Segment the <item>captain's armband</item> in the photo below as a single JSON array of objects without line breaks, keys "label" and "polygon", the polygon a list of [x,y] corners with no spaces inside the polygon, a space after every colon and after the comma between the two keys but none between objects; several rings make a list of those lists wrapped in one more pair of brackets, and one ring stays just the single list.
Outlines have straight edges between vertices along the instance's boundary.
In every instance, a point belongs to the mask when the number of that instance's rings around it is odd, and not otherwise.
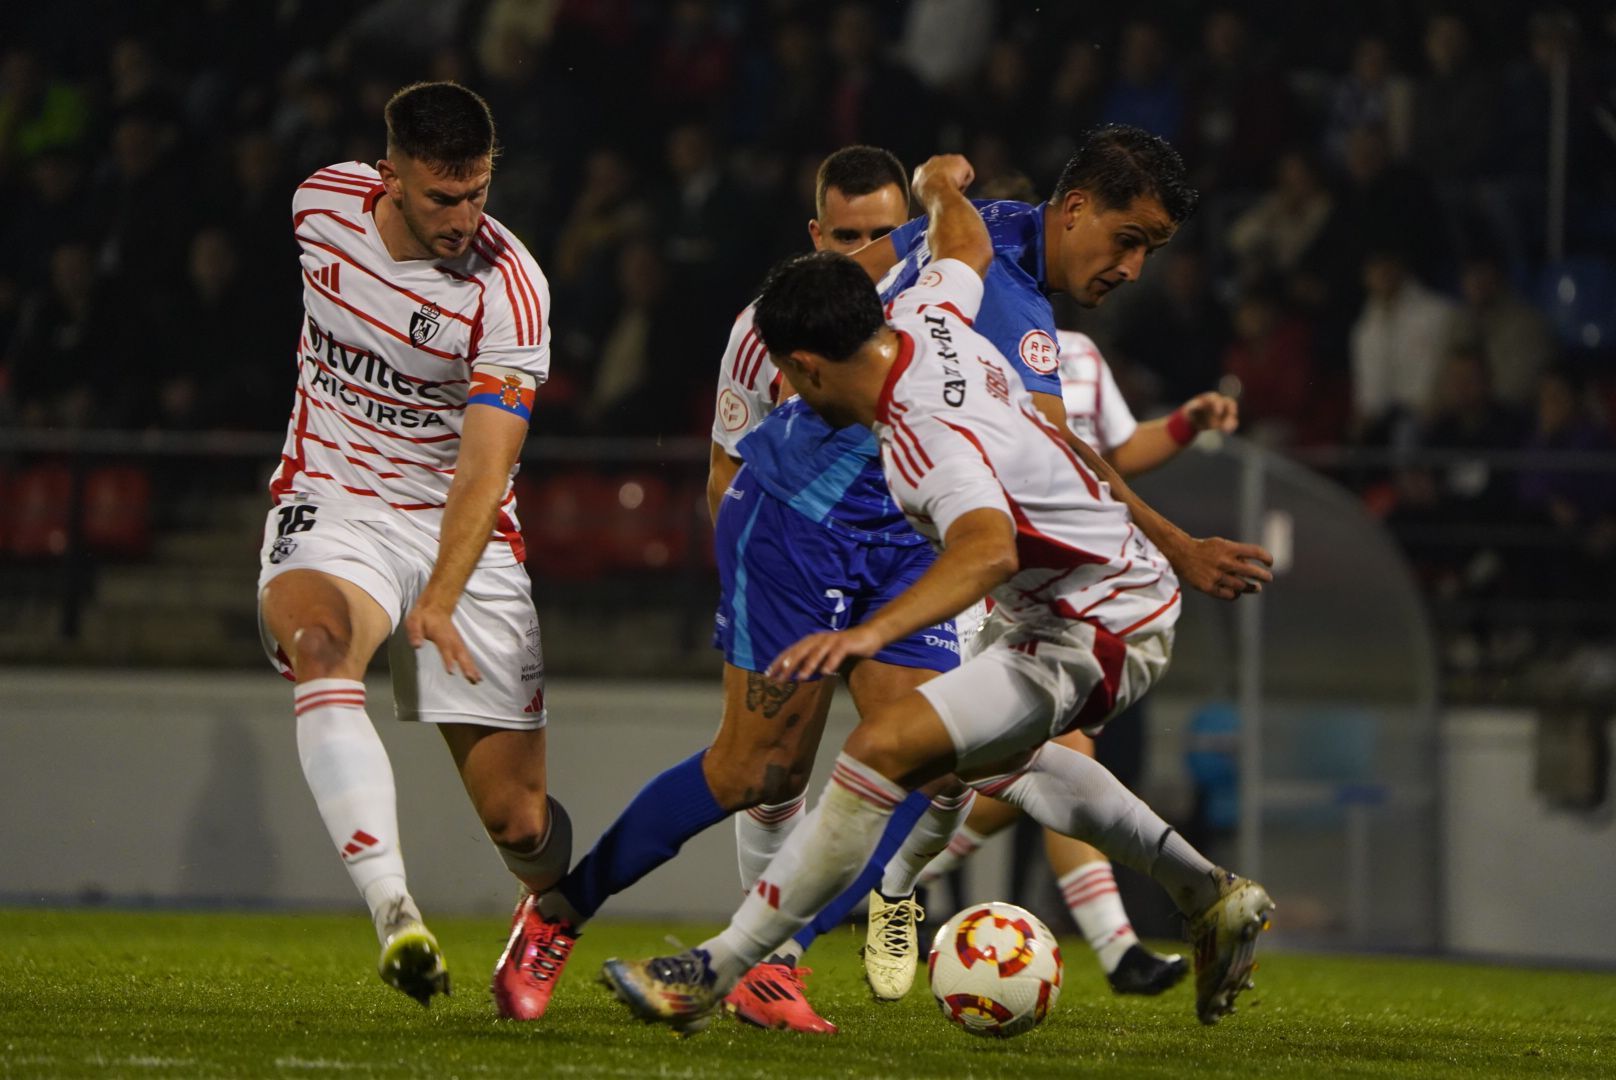
[{"label": "captain's armband", "polygon": [[532,374],[515,368],[491,364],[483,364],[474,368],[471,373],[467,405],[488,405],[514,414],[525,420],[530,420],[538,382]]}]

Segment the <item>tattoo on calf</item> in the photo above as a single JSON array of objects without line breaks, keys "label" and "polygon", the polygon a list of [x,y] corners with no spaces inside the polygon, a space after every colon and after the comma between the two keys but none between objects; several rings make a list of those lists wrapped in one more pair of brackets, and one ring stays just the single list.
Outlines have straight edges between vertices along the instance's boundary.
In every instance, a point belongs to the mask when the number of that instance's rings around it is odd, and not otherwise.
[{"label": "tattoo on calf", "polygon": [[747,672],[746,705],[749,710],[759,710],[766,719],[774,719],[795,691],[799,683],[794,682],[776,683],[760,673]]}]

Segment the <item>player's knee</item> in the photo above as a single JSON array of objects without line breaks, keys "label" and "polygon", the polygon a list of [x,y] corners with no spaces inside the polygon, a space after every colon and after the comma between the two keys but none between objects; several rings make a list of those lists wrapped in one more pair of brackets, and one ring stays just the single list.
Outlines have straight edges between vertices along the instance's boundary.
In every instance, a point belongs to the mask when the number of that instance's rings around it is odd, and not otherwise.
[{"label": "player's knee", "polygon": [[778,746],[754,748],[744,751],[734,748],[722,751],[716,745],[704,759],[704,771],[716,800],[726,810],[734,812],[756,806],[783,803],[795,798],[806,789],[811,763],[798,762],[795,755]]},{"label": "player's knee", "polygon": [[300,679],[305,680],[341,676],[351,648],[351,631],[336,620],[321,620],[298,630],[293,641],[296,673]]},{"label": "player's knee", "polygon": [[912,754],[904,739],[902,725],[882,722],[879,712],[856,727],[844,745],[843,752],[887,778],[896,780],[908,774],[916,763],[912,759]]},{"label": "player's knee", "polygon": [[478,812],[487,833],[495,845],[502,849],[514,852],[531,852],[537,850],[546,836],[549,822],[546,800],[541,795],[536,798],[506,798],[490,801],[478,807]]}]

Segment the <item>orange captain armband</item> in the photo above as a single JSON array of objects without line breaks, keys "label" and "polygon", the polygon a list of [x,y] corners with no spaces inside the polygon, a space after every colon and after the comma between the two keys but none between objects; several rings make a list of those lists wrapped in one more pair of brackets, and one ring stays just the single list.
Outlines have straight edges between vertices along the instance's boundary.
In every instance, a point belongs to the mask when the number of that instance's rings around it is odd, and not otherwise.
[{"label": "orange captain armband", "polygon": [[487,363],[472,369],[466,405],[488,405],[514,414],[525,420],[530,420],[538,382],[533,375],[518,369]]}]

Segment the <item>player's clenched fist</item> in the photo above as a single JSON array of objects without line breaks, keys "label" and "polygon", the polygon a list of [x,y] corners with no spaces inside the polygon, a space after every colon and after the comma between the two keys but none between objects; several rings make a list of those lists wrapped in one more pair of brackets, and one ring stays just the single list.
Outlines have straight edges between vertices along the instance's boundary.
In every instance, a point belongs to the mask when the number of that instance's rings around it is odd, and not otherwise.
[{"label": "player's clenched fist", "polygon": [[974,179],[974,169],[964,155],[952,154],[941,154],[930,158],[917,169],[914,175],[912,187],[918,197],[932,184],[944,183],[961,192],[965,191]]},{"label": "player's clenched fist", "polygon": [[1191,398],[1181,406],[1181,410],[1195,431],[1212,430],[1229,435],[1239,428],[1238,404],[1232,397],[1213,391],[1208,391]]}]

